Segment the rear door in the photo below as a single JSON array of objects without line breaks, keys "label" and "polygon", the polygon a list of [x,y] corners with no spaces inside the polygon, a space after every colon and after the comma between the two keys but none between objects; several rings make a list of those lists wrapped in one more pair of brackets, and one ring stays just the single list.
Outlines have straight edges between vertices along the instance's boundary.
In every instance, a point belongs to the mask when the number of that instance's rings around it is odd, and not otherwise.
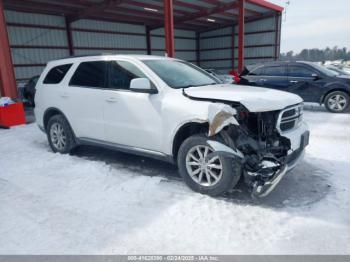
[{"label": "rear door", "polygon": [[319,75],[319,73],[311,68],[307,66],[301,65],[288,65],[288,71],[289,91],[293,93],[297,94],[303,98],[307,102],[319,102],[320,98],[320,93],[321,87],[323,83],[322,79],[315,78],[315,75]]},{"label": "rear door", "polygon": [[104,132],[103,107],[105,99],[104,98],[104,90],[106,82],[107,70],[108,65],[106,61],[97,60],[95,61],[82,62],[79,64],[75,64],[74,71],[67,87],[64,88],[61,93],[61,98],[64,112],[66,115],[77,137],[82,138],[86,138],[98,140],[104,140],[105,137]]},{"label": "rear door", "polygon": [[281,65],[275,66],[267,66],[263,67],[261,75],[259,79],[260,86],[285,91],[287,91],[289,85],[287,71],[287,66]]},{"label": "rear door", "polygon": [[253,85],[256,86],[277,89],[282,90],[286,90],[288,87],[289,82],[288,84],[287,66],[281,65],[278,65],[274,66],[263,66],[251,71],[247,75],[243,76],[243,84]]}]

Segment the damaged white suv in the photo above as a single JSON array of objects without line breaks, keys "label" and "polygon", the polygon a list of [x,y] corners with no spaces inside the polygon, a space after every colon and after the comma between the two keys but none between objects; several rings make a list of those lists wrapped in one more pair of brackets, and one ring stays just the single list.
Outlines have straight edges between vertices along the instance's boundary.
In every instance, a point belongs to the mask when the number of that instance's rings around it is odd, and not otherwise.
[{"label": "damaged white suv", "polygon": [[181,175],[188,186],[195,191],[214,196],[222,194],[234,188],[240,179],[247,183],[253,195],[260,198],[269,194],[287,172],[293,168],[302,157],[309,140],[309,131],[302,118],[303,110],[302,100],[299,96],[289,93],[261,88],[224,84],[203,70],[187,62],[163,57],[123,55],[103,55],[70,58],[49,62],[38,81],[35,102],[35,113],[37,122],[40,128],[47,133],[49,144],[54,152],[69,153],[75,146],[84,144],[101,146],[177,163]]}]

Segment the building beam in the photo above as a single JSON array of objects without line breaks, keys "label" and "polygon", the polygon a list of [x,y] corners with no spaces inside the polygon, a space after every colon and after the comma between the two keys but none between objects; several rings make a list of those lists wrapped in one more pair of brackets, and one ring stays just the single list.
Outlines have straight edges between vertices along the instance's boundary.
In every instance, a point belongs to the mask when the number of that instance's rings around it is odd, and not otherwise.
[{"label": "building beam", "polygon": [[7,31],[5,18],[3,4],[3,0],[0,0],[0,82],[1,96],[7,96],[13,98],[13,99],[18,97],[18,93],[16,85],[11,54],[8,35]]},{"label": "building beam", "polygon": [[151,39],[151,30],[149,26],[146,26],[146,41],[147,55],[151,55],[152,54]]},{"label": "building beam", "polygon": [[115,7],[123,3],[123,0],[104,0],[101,4],[101,2],[93,4],[79,12],[75,15],[68,17],[68,22],[71,23],[78,20],[85,18],[89,18],[88,17],[97,13],[100,13],[104,11],[113,7]]},{"label": "building beam", "polygon": [[232,25],[232,36],[231,49],[232,55],[231,53],[232,61],[232,70],[235,70],[235,39],[236,35],[235,30],[235,25]]},{"label": "building beam", "polygon": [[264,0],[245,0],[249,3],[272,10],[279,12],[281,12],[285,9],[284,8],[280,6]]},{"label": "building beam", "polygon": [[244,65],[244,48],[245,28],[245,0],[238,0],[239,10],[238,29],[238,34],[239,32],[238,39],[238,73],[240,73],[243,71]]},{"label": "building beam", "polygon": [[196,32],[196,60],[197,66],[200,66],[200,49],[201,51],[200,42],[200,33],[198,32]]},{"label": "building beam", "polygon": [[215,7],[210,9],[206,8],[203,9],[198,12],[179,18],[175,20],[174,24],[179,24],[184,23],[188,21],[195,20],[203,17],[207,17],[211,15],[224,12],[228,10],[233,9],[239,5],[235,2],[231,2],[229,3],[223,3],[219,4]]},{"label": "building beam", "polygon": [[281,17],[281,13],[277,13],[275,17],[275,60],[278,60],[280,56],[280,40],[281,32],[280,25]]},{"label": "building beam", "polygon": [[66,31],[67,43],[70,57],[71,56],[75,55],[74,54],[74,50],[73,37],[72,31],[71,24],[68,19],[66,16],[65,19]]},{"label": "building beam", "polygon": [[174,36],[174,26],[173,7],[173,0],[163,0],[164,2],[164,21],[165,35],[165,39],[166,55],[169,57],[174,57],[175,55]]}]

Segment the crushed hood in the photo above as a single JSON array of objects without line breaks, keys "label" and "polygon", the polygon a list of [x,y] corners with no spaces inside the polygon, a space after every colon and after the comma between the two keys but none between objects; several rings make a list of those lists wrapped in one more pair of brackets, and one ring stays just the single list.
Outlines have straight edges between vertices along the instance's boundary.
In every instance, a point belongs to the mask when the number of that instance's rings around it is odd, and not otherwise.
[{"label": "crushed hood", "polygon": [[197,87],[191,87],[184,90],[185,94],[193,98],[206,99],[210,100],[211,99],[236,102],[240,103],[244,106],[251,112],[261,112],[279,110],[294,104],[300,103],[303,101],[302,98],[297,95],[290,93],[266,88],[262,88],[249,86],[236,85],[228,84],[220,84],[216,85]]}]

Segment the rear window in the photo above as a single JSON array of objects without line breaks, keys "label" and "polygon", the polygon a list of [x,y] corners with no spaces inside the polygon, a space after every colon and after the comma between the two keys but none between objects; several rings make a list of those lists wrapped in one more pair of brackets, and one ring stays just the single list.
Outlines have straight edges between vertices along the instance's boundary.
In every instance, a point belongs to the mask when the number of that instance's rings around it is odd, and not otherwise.
[{"label": "rear window", "polygon": [[49,71],[45,78],[43,82],[45,84],[57,84],[61,82],[68,71],[72,65],[73,64],[64,64],[66,65],[62,65],[54,67]]},{"label": "rear window", "polygon": [[249,73],[249,75],[262,76],[277,76],[275,77],[287,76],[287,70],[286,66],[265,66],[256,69]]},{"label": "rear window", "polygon": [[263,74],[266,76],[287,76],[287,72],[286,67],[282,66],[274,66],[272,67],[265,67],[264,70]]},{"label": "rear window", "polygon": [[107,70],[108,62],[104,61],[94,61],[92,62],[83,62],[79,65],[71,79],[70,83],[68,83],[72,86],[89,87],[97,87],[104,88]]},{"label": "rear window", "polygon": [[254,75],[258,76],[263,74],[263,69],[261,66],[260,68],[254,69],[248,74],[250,75]]}]

